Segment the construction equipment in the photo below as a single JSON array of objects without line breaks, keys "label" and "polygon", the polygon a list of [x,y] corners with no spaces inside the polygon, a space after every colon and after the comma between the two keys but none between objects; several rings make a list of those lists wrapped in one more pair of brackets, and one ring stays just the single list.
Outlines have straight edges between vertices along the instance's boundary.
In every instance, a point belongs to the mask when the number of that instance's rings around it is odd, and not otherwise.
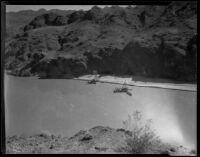
[{"label": "construction equipment", "polygon": [[93,79],[88,81],[88,84],[97,84],[95,83],[99,80],[99,76],[97,72],[97,71],[93,71],[94,77]]},{"label": "construction equipment", "polygon": [[115,93],[119,93],[122,92],[126,93],[130,96],[133,96],[131,95],[133,94],[128,91],[133,89],[128,89],[126,82],[125,82],[121,88],[115,88],[113,92]]},{"label": "construction equipment", "polygon": [[90,81],[89,79],[88,84],[96,84],[97,80],[93,79],[91,80]]}]

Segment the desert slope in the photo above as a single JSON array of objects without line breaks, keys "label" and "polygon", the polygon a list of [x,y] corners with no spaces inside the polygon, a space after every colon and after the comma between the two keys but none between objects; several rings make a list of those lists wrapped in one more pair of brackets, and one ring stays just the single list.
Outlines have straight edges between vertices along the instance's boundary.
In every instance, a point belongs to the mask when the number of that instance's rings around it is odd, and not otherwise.
[{"label": "desert slope", "polygon": [[[124,151],[120,151],[120,148],[126,145],[125,140],[130,137],[130,132],[126,131],[123,129],[115,129],[108,127],[101,126],[97,126],[87,130],[82,130],[77,133],[73,136],[69,138],[43,133],[27,137],[20,136],[18,137],[16,136],[8,137],[6,141],[7,145],[7,154],[22,154],[26,153],[31,154],[47,154],[51,153],[56,154],[129,154],[129,152]],[[172,145],[165,143],[160,143],[142,153],[143,154],[157,154],[180,155],[185,155],[194,156],[196,152],[182,146],[178,146]]]}]

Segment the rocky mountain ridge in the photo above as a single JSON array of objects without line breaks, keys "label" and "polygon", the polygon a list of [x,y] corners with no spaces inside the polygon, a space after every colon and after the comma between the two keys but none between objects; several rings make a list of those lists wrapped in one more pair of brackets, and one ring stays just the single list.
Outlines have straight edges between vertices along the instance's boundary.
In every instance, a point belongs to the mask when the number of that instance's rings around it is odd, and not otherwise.
[{"label": "rocky mountain ridge", "polygon": [[33,20],[23,27],[23,31],[7,42],[5,55],[6,67],[12,74],[20,76],[29,76],[36,75],[47,78],[65,78],[78,76],[86,74],[91,74],[95,69],[99,74],[120,75],[136,75],[148,77],[153,77],[166,78],[189,82],[196,82],[197,36],[197,2],[173,2],[166,6],[162,6],[148,5],[124,8],[117,6],[102,8],[96,6],[87,11],[77,11],[64,15],[56,13],[47,13],[37,16]]},{"label": "rocky mountain ridge", "polygon": [[21,32],[22,34],[23,32],[23,27],[33,20],[34,18],[43,14],[54,13],[56,13],[62,15],[66,15],[73,12],[72,10],[64,10],[52,9],[50,10],[40,9],[36,11],[30,10],[24,10],[16,12],[7,12],[6,15],[6,21],[5,19],[6,25],[6,38],[12,38],[17,34]]}]

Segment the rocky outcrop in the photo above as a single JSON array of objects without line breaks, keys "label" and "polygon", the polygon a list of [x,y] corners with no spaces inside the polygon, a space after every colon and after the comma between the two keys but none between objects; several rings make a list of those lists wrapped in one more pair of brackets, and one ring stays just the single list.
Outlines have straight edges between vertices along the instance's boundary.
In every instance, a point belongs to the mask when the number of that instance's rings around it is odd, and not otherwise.
[{"label": "rocky outcrop", "polygon": [[80,21],[85,15],[85,11],[77,11],[73,13],[69,16],[69,21],[68,22],[69,24],[75,22],[76,21]]},{"label": "rocky outcrop", "polygon": [[24,27],[32,21],[35,17],[40,16],[44,14],[53,13],[60,15],[58,16],[62,16],[64,17],[69,15],[67,14],[70,14],[74,11],[68,10],[61,10],[55,9],[49,10],[41,9],[36,11],[30,10],[24,10],[16,12],[7,12],[6,15],[6,37],[5,35],[6,39],[7,39],[15,37],[15,35],[19,33],[23,33]]},{"label": "rocky outcrop", "polygon": [[[82,75],[90,73],[95,69],[101,74],[130,75],[137,75],[149,77],[159,77],[182,81],[192,82],[196,81],[197,28],[196,3],[192,2],[174,2],[166,6],[141,6],[122,8],[117,6],[109,7],[102,9],[95,6],[90,11],[76,11],[66,16],[53,13],[44,14],[35,18],[35,19],[24,27],[25,32],[17,36],[6,44],[6,68],[17,75],[23,76],[24,71],[32,75],[39,75],[49,77],[61,77]],[[32,57],[35,53],[42,57],[38,59]]]},{"label": "rocky outcrop", "polygon": [[100,8],[96,6],[94,7],[90,10],[85,13],[83,18],[81,19],[84,20],[90,20],[96,22],[94,23],[99,23],[103,21],[104,19],[104,13],[101,8]]},{"label": "rocky outcrop", "polygon": [[[69,138],[48,134],[43,133],[35,135],[29,136],[18,136],[7,137],[6,142],[6,154],[20,154],[24,153],[33,154],[42,154],[46,153],[57,154],[128,154],[131,152],[121,151],[120,147],[121,148],[126,146],[126,139],[130,138],[132,132],[126,131],[123,129],[115,129],[108,127],[101,126],[97,126],[87,130],[82,130],[77,133],[73,136]],[[157,154],[178,155],[196,155],[196,150],[190,150],[182,146],[176,146],[165,143],[159,143],[154,146],[150,149],[145,152],[142,152],[142,154]]]},{"label": "rocky outcrop", "polygon": [[49,26],[57,26],[66,25],[68,20],[67,17],[62,16],[54,13],[47,13],[49,14],[44,14],[40,16],[37,17],[26,26],[24,27],[24,31],[41,27],[47,26],[51,25]]}]

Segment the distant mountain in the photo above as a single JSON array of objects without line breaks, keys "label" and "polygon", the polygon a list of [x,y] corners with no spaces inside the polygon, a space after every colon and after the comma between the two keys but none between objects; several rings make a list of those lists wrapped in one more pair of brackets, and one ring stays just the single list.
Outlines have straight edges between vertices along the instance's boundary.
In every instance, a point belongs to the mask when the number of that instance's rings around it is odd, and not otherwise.
[{"label": "distant mountain", "polygon": [[21,23],[21,32],[6,42],[6,69],[11,71],[11,73],[20,76],[25,76],[38,75],[42,77],[52,77],[57,78],[70,76],[72,77],[92,73],[93,70],[97,70],[101,74],[130,75],[138,75],[148,77],[168,78],[183,81],[196,81],[196,67],[197,45],[197,2],[173,2],[166,6],[144,5],[133,7],[123,7],[115,6],[103,8],[95,7],[87,11],[67,11],[62,13],[54,12],[47,12],[41,13],[26,22]]}]

